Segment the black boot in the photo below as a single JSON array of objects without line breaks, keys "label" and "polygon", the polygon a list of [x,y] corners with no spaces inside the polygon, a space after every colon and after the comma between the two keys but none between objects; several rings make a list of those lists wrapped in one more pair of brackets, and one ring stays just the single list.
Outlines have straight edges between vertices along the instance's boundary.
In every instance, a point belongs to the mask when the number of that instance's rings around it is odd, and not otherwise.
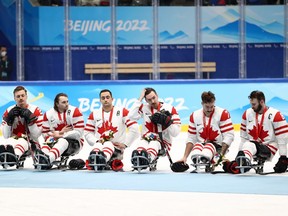
[{"label": "black boot", "polygon": [[[17,156],[15,154],[14,147],[11,145],[7,145],[6,147],[6,151],[10,153],[11,154],[7,155],[7,162],[16,163],[17,163]],[[10,165],[13,166],[13,164]]]}]

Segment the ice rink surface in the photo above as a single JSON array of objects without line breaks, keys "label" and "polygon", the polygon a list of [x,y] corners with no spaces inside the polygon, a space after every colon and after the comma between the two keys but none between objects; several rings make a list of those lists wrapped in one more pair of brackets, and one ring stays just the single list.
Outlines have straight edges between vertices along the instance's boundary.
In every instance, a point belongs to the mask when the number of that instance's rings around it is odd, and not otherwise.
[{"label": "ice rink surface", "polygon": [[[33,169],[31,157],[26,160],[24,170],[0,170],[0,208],[1,215],[13,216],[25,215],[30,216],[39,215],[43,216],[84,215],[108,215],[139,216],[206,215],[269,215],[273,214],[282,215],[287,215],[288,191],[288,173],[263,176],[257,175],[252,169],[249,173],[238,175],[201,173],[191,174],[192,167],[184,173],[173,173],[169,167],[169,162],[166,157],[160,158],[158,162],[157,171],[153,172],[146,171],[140,173],[131,171],[130,158],[133,146],[126,149],[124,157],[124,172],[115,172],[111,171],[100,173],[85,170],[77,171],[69,171],[52,170],[45,172],[40,172]],[[185,146],[186,133],[182,133],[174,139],[171,156],[175,162],[182,157]],[[227,155],[228,159],[233,159],[236,155],[239,139],[239,133],[236,133],[236,138]],[[87,144],[75,158],[87,158],[91,148]],[[265,163],[264,172],[273,171],[273,167],[278,158],[278,154],[272,161]]]}]

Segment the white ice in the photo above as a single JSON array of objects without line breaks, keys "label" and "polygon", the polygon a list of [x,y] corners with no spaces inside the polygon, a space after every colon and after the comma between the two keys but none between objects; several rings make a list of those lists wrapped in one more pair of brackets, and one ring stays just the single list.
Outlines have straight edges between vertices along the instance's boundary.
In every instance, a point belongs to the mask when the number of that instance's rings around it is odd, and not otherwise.
[{"label": "white ice", "polygon": [[[270,216],[274,214],[281,215],[287,215],[287,210],[288,196],[284,195],[269,195],[218,193],[178,192],[171,192],[168,190],[164,192],[158,191],[118,190],[78,189],[61,189],[49,188],[49,182],[47,182],[48,189],[40,188],[21,188],[11,187],[7,188],[0,185],[0,214],[6,216],[40,216],[69,216],[91,215],[108,216],[170,216],[179,215],[184,216],[211,215],[232,216],[253,215]],[[186,133],[182,133],[174,140],[171,152],[171,157],[175,161],[181,158],[185,147]],[[171,172],[168,159],[165,157],[159,159],[157,170],[156,172]],[[236,133],[236,138],[227,155],[228,159],[233,159],[237,151],[239,139],[239,133]],[[124,169],[127,171],[131,170],[130,158],[133,146],[126,150],[124,157]],[[92,147],[86,145],[80,154],[74,157],[86,159]],[[265,164],[265,171],[272,171],[274,163],[279,159],[276,155],[273,161]],[[32,161],[29,157],[24,165],[29,168],[32,167]],[[248,175],[255,175],[255,171],[250,171]],[[191,184],[193,184],[193,175],[199,174],[191,174]],[[271,184],[278,184],[272,180],[276,178],[271,178]],[[207,176],[208,179],[210,174],[202,174]],[[288,176],[287,174],[281,174],[281,176]],[[7,171],[10,172],[22,172],[20,171]],[[0,171],[0,183],[2,182]],[[153,184],[153,182],[147,182],[147,184]],[[225,181],[225,174],[222,179]],[[25,178],[18,180],[25,181]],[[54,177],[57,178],[57,172]],[[147,175],[153,175],[152,172]]]}]

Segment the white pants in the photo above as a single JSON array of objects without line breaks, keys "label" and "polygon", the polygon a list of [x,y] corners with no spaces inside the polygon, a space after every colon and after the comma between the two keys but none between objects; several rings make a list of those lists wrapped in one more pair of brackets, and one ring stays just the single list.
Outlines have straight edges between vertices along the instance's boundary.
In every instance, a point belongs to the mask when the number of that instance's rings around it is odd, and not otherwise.
[{"label": "white pants", "polygon": [[106,159],[108,162],[111,158],[115,150],[115,148],[112,142],[111,141],[107,141],[103,143],[104,144],[97,142],[95,145],[95,146],[92,151],[98,152],[101,151],[105,154],[106,158]]},{"label": "white pants", "polygon": [[160,142],[155,140],[148,142],[147,140],[141,139],[141,140],[136,143],[135,142],[136,150],[140,152],[140,151],[145,150],[150,154],[151,161],[152,161],[157,157],[158,153],[161,148],[161,146]]},{"label": "white pants", "polygon": [[207,143],[204,145],[201,143],[195,143],[193,147],[191,153],[191,157],[198,155],[203,156],[210,160],[211,161],[214,157],[217,152],[215,146],[211,143]]},{"label": "white pants", "polygon": [[[246,157],[248,157],[251,161],[253,160],[253,156],[255,156],[257,152],[257,149],[255,143],[249,141],[245,141],[247,142],[244,142],[241,149],[244,153]],[[271,157],[267,159],[267,161],[271,161],[276,153],[278,149],[278,146],[276,142],[272,142],[266,145],[269,149],[271,152]]]}]

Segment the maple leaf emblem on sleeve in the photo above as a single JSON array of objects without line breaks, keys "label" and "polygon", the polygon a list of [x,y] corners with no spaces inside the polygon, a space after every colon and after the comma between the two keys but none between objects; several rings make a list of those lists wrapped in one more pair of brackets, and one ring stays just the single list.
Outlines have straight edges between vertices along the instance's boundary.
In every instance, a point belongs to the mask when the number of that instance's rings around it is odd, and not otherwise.
[{"label": "maple leaf emblem on sleeve", "polygon": [[207,127],[202,129],[204,130],[201,133],[200,131],[200,135],[203,139],[211,141],[216,141],[216,139],[219,135],[218,131],[217,130],[213,130],[212,127],[208,128]]}]

